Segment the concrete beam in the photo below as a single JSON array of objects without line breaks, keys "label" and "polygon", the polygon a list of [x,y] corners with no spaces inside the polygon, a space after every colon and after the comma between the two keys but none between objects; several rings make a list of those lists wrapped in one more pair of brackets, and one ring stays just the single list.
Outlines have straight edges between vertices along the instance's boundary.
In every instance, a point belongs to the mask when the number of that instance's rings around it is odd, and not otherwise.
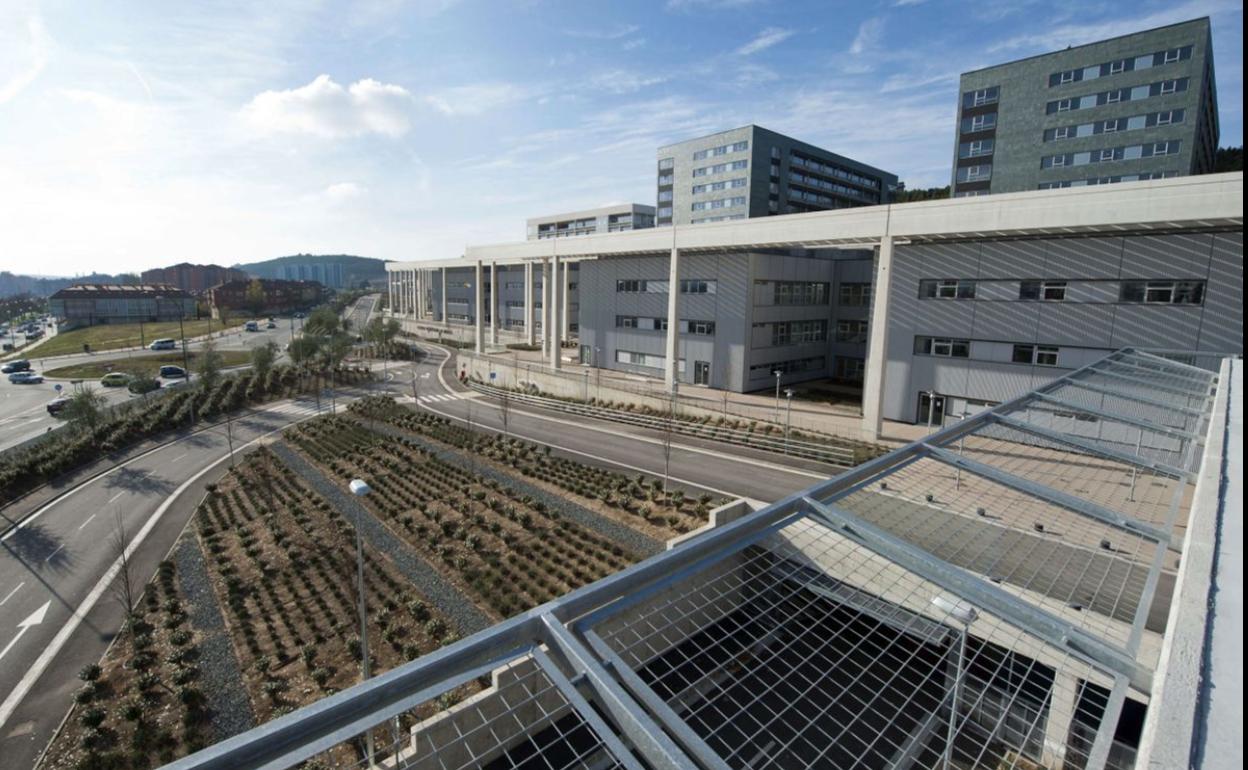
[{"label": "concrete beam", "polygon": [[862,430],[864,440],[877,441],[882,429],[882,416],[888,355],[888,316],[893,270],[894,243],[892,237],[885,237],[879,243],[875,279],[872,285],[872,310],[869,325],[869,342],[867,350],[862,406],[863,410]]}]

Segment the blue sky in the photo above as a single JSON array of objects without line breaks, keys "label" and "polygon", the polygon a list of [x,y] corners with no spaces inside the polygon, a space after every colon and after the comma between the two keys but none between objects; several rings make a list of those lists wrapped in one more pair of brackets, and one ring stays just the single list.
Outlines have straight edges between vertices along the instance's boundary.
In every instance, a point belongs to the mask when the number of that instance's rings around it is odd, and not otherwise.
[{"label": "blue sky", "polygon": [[622,201],[654,203],[653,170],[657,146],[712,131],[756,123],[895,172],[912,187],[947,184],[958,73],[978,67],[1203,15],[1212,15],[1223,145],[1242,145],[1242,3],[1223,0],[1165,2],[884,0],[789,2],[778,0],[658,0],[651,2],[414,0],[169,2],[3,0],[0,4],[0,269],[43,274],[136,270],[183,260],[235,263],[298,252],[350,253],[394,259],[453,258],[468,244],[522,239],[525,217]]}]

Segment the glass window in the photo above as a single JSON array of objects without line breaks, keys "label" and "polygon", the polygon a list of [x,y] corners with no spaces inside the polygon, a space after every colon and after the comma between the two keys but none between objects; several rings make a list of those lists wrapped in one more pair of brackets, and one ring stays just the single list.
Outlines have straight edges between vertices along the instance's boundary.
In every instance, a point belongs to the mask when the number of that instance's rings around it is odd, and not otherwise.
[{"label": "glass window", "polygon": [[925,279],[920,281],[920,289],[919,298],[924,299],[974,299],[976,295],[976,282],[969,280],[945,280]]},{"label": "glass window", "polygon": [[1070,99],[1064,99],[1056,102],[1056,111],[1059,112],[1069,111],[1073,109],[1073,101]]},{"label": "glass window", "polygon": [[1172,94],[1177,92],[1177,81],[1173,80],[1168,81],[1163,81],[1160,85],[1160,93],[1163,95]]},{"label": "glass window", "polygon": [[1034,359],[1035,345],[1017,344],[1013,346],[1012,359],[1012,363],[1032,364]]},{"label": "glass window", "polygon": [[659,170],[666,170],[674,168],[674,158],[669,158],[660,159],[659,164]]},{"label": "glass window", "polygon": [[1120,294],[1120,301],[1155,304],[1202,304],[1204,281],[1153,281],[1129,280],[1122,283]]},{"label": "glass window", "polygon": [[1041,345],[1036,347],[1036,356],[1035,363],[1040,366],[1057,366],[1059,349],[1054,346],[1045,346]]},{"label": "glass window", "polygon": [[1126,60],[1120,60],[1109,63],[1109,74],[1119,74],[1125,71],[1126,67]]}]

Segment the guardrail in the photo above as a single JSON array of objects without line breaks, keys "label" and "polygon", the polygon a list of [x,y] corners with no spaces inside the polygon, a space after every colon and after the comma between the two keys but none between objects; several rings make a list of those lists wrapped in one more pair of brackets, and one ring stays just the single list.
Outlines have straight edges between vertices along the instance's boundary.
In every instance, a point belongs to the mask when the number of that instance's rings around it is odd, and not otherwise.
[{"label": "guardrail", "polygon": [[469,380],[466,384],[475,391],[501,399],[571,414],[633,425],[660,431],[670,430],[674,433],[809,459],[842,467],[851,467],[867,460],[876,455],[855,448],[761,435],[753,432],[683,419],[679,417],[670,420],[666,417],[638,414],[602,407],[574,403],[548,397],[519,393]]}]

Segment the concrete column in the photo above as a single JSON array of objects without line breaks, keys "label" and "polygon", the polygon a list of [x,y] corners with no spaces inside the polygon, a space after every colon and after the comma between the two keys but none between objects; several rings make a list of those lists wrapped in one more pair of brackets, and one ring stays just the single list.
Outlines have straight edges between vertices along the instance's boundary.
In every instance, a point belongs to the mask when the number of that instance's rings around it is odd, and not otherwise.
[{"label": "concrete column", "polygon": [[670,255],[669,270],[668,324],[665,353],[666,359],[665,383],[668,389],[672,388],[678,377],[679,302],[680,291],[679,278],[679,251],[674,245]]},{"label": "concrete column", "polygon": [[527,345],[532,346],[536,344],[536,339],[534,297],[534,266],[532,262],[524,262],[524,321]]},{"label": "concrete column", "polygon": [[562,290],[563,294],[560,311],[562,316],[560,330],[561,338],[566,340],[571,338],[570,331],[570,315],[569,311],[570,303],[570,273],[571,263],[565,261],[563,271]]},{"label": "concrete column", "polygon": [[394,304],[394,274],[391,272],[387,272],[387,296],[388,302],[387,306],[391,315],[393,315],[395,311]]},{"label": "concrete column", "polygon": [[561,324],[560,313],[561,293],[566,297],[566,292],[560,292],[560,262],[556,251],[552,258],[552,284],[551,319],[550,330],[551,344],[550,357],[552,369],[557,370],[561,368]]},{"label": "concrete column", "polygon": [[447,298],[448,294],[447,275],[447,271],[446,267],[441,267],[441,321],[445,326],[449,323],[447,315]]},{"label": "concrete column", "polygon": [[421,318],[420,293],[420,287],[421,271],[416,268],[413,272],[412,288],[413,310],[414,317],[419,320]]},{"label": "concrete column", "polygon": [[550,311],[552,306],[551,297],[551,290],[553,282],[550,275],[550,266],[549,261],[544,259],[542,263],[542,280],[543,284],[542,293],[542,341],[542,352],[544,357],[549,355],[549,348],[551,326],[550,319]]},{"label": "concrete column", "polygon": [[498,345],[499,341],[499,331],[500,321],[499,316],[501,304],[499,300],[500,293],[499,289],[497,263],[491,262],[490,270],[491,286],[489,303],[491,312],[491,344]]},{"label": "concrete column", "polygon": [[881,238],[878,254],[878,263],[871,289],[872,295],[872,309],[869,325],[869,336],[862,402],[863,406],[862,430],[864,440],[877,441],[882,431],[882,404],[884,396],[888,351],[888,323],[889,299],[893,269],[893,241],[891,235]]},{"label": "concrete column", "polygon": [[423,319],[425,310],[424,293],[425,271],[417,268],[415,285],[416,293],[416,315],[418,319]]},{"label": "concrete column", "polygon": [[1064,765],[1068,739],[1078,700],[1080,679],[1069,674],[1058,671],[1055,676],[1050,698],[1048,715],[1045,727],[1041,763],[1050,770],[1061,770]]},{"label": "concrete column", "polygon": [[485,342],[484,325],[484,306],[483,265],[481,260],[477,260],[475,264],[475,272],[474,289],[475,293],[474,314],[475,340],[475,349],[478,354],[484,353]]}]

